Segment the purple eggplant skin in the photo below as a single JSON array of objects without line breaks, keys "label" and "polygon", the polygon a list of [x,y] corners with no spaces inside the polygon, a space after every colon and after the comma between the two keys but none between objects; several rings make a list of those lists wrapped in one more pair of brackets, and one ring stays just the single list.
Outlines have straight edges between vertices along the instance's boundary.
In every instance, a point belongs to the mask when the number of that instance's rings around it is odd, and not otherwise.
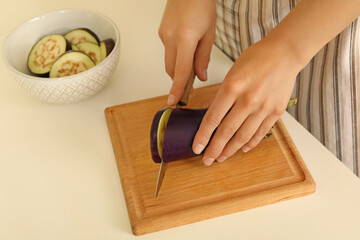
[{"label": "purple eggplant skin", "polygon": [[188,158],[196,156],[192,149],[192,144],[196,133],[199,128],[207,109],[187,109],[177,108],[172,111],[168,121],[165,133],[163,145],[163,149],[162,156],[165,163]]},{"label": "purple eggplant skin", "polygon": [[153,119],[153,120],[150,131],[150,146],[151,154],[152,158],[155,163],[160,163],[161,161],[161,159],[158,152],[157,136],[158,126],[162,115],[167,108],[162,108],[164,109],[160,109],[155,115]]},{"label": "purple eggplant skin", "polygon": [[70,42],[66,39],[66,51],[68,51],[72,50],[72,47]]},{"label": "purple eggplant skin", "polygon": [[112,51],[115,45],[115,41],[113,39],[109,38],[102,41],[103,42],[104,42],[106,50],[106,56],[110,56],[109,55]]},{"label": "purple eggplant skin", "polygon": [[96,33],[89,29],[90,28],[81,27],[83,28],[78,28],[80,29],[88,32],[89,33],[97,40],[99,46],[100,43],[100,40]]}]

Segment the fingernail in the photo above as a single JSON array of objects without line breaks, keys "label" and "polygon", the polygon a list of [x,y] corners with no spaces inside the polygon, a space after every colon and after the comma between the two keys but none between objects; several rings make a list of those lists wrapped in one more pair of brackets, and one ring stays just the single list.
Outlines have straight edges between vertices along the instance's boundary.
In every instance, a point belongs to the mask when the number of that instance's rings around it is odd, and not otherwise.
[{"label": "fingernail", "polygon": [[212,158],[208,158],[204,160],[204,164],[207,166],[209,166],[213,163],[214,159]]},{"label": "fingernail", "polygon": [[217,158],[217,159],[218,162],[222,162],[226,160],[228,158],[224,156],[221,156]]},{"label": "fingernail", "polygon": [[245,153],[249,151],[250,149],[251,151],[251,148],[247,146],[244,146],[242,149],[243,152]]},{"label": "fingernail", "polygon": [[194,148],[193,150],[195,154],[199,154],[203,151],[204,147],[202,144],[197,144]]},{"label": "fingernail", "polygon": [[207,79],[207,69],[203,70],[203,77],[206,81]]},{"label": "fingernail", "polygon": [[167,104],[170,105],[174,105],[175,103],[175,96],[171,94],[171,95],[168,96],[168,99]]}]

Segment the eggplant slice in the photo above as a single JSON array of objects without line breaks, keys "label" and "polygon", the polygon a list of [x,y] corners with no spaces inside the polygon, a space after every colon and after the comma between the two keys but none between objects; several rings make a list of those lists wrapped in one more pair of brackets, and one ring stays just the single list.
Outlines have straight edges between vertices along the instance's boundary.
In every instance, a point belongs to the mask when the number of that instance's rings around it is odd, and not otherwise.
[{"label": "eggplant slice", "polygon": [[110,39],[106,39],[100,42],[100,46],[101,58],[103,60],[110,54],[113,49],[115,45],[115,41],[113,39],[109,38]]},{"label": "eggplant slice", "polygon": [[165,133],[168,121],[171,114],[172,110],[171,108],[167,108],[162,115],[159,122],[157,132],[157,141],[158,151],[160,158],[161,159],[162,159],[163,145]]},{"label": "eggplant slice", "polygon": [[76,45],[83,42],[91,42],[96,44],[99,45],[100,41],[98,37],[94,32],[87,28],[76,28],[78,29],[74,29],[66,33],[64,36],[70,43]]},{"label": "eggplant slice", "polygon": [[94,43],[88,42],[83,42],[76,45],[76,46],[80,51],[85,53],[90,56],[96,65],[102,61],[100,50],[100,46]]},{"label": "eggplant slice", "polygon": [[66,52],[57,59],[52,66],[49,74],[50,78],[55,78],[68,76],[83,72],[95,66],[95,64],[91,58],[91,57],[84,53],[79,51],[69,51],[67,52]]},{"label": "eggplant slice", "polygon": [[47,35],[40,39],[33,47],[30,52],[28,56],[27,64],[30,71],[35,74],[41,76],[48,76],[52,65],[58,57],[71,48],[71,46],[67,40],[62,35],[56,34],[50,34],[52,35]]},{"label": "eggplant slice", "polygon": [[161,161],[161,159],[159,155],[158,146],[158,133],[157,135],[159,123],[162,115],[167,108],[163,108],[156,113],[153,119],[150,131],[150,146],[152,158],[155,161],[153,162],[160,163]]},{"label": "eggplant slice", "polygon": [[76,45],[72,44],[71,45],[71,50],[74,50],[79,51],[79,49]]}]

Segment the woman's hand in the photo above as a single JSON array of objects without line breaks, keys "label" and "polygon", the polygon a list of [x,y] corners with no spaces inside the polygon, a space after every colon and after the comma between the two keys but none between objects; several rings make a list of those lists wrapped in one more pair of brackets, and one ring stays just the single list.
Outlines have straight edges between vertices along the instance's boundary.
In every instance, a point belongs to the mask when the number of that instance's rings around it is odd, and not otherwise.
[{"label": "woman's hand", "polygon": [[[244,153],[255,147],[271,128],[285,110],[293,89],[296,76],[301,69],[291,49],[286,49],[278,42],[267,40],[262,40],[245,50],[236,61],[227,75],[217,93],[206,114],[194,139],[193,146],[194,153],[200,154],[207,145],[203,158],[204,165],[211,165],[215,159],[220,162],[231,156],[241,148]],[[216,131],[210,142],[208,141],[217,127]]]},{"label": "woman's hand", "polygon": [[168,74],[173,80],[173,84],[168,97],[168,105],[174,105],[179,101],[182,95],[191,71],[193,62],[194,62],[195,72],[198,78],[203,81],[207,81],[207,69],[210,58],[211,49],[215,38],[216,13],[214,0],[168,0],[159,30],[159,35],[165,47],[165,67]]}]

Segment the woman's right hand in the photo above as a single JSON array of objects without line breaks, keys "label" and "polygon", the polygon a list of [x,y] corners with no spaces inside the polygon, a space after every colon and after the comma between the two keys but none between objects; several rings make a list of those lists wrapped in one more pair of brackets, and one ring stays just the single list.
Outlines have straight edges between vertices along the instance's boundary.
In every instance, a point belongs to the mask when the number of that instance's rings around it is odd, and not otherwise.
[{"label": "woman's right hand", "polygon": [[175,105],[180,99],[183,93],[191,71],[193,62],[194,62],[195,73],[200,80],[207,81],[207,69],[210,59],[211,50],[215,37],[216,12],[214,0],[168,0],[159,29],[159,35],[165,47],[165,68],[168,75],[172,78],[173,82],[168,99],[168,105]]}]

